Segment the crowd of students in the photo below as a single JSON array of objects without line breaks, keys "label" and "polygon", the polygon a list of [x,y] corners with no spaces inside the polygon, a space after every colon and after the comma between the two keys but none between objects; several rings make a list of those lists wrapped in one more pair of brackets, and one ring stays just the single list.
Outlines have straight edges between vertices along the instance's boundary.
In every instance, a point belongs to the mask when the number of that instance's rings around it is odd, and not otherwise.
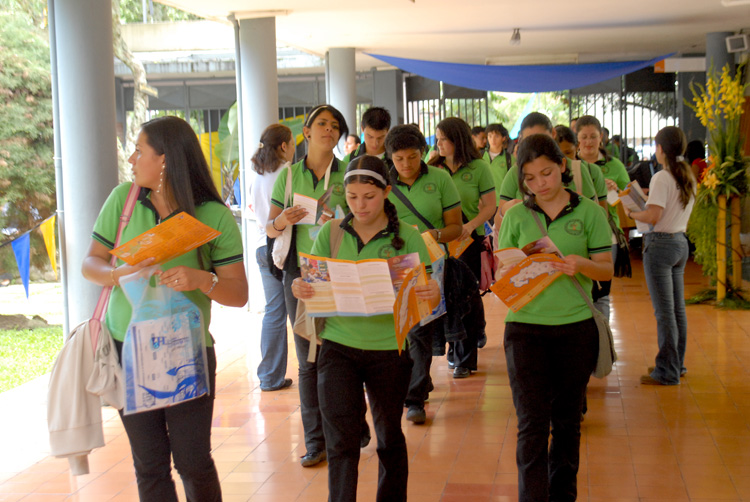
[{"label": "crowd of students", "polygon": [[[573,127],[554,126],[546,115],[534,111],[523,119],[516,147],[501,123],[473,129],[463,120],[452,116],[439,122],[435,130],[436,148],[430,154],[423,134],[415,124],[392,126],[389,112],[376,106],[365,111],[361,121],[362,142],[353,141],[343,161],[335,155],[340,142],[350,144],[347,124],[341,112],[325,103],[309,111],[302,130],[307,153],[293,165],[296,141],[288,127],[274,123],[264,131],[252,160],[249,201],[256,213],[259,235],[255,251],[267,303],[260,337],[262,361],[257,369],[261,391],[272,392],[291,387],[293,380],[287,377],[287,317],[294,326],[301,303],[315,296],[315,289],[301,278],[299,253],[357,261],[416,253],[431,274],[432,262],[422,234],[427,233],[448,252],[447,244],[460,239],[469,244],[459,257],[446,257],[443,274],[414,289],[433,308],[444,304],[446,314],[411,330],[402,346],[398,346],[392,314],[366,317],[331,316],[320,333],[321,347],[311,352],[308,338],[293,334],[299,369],[298,380],[305,449],[299,463],[306,468],[328,460],[330,501],[356,501],[359,454],[372,438],[365,416],[368,402],[373,418],[379,462],[377,501],[407,500],[408,458],[400,417],[416,425],[427,422],[425,403],[434,387],[429,374],[433,355],[446,354],[456,380],[481,370],[478,352],[486,342],[484,306],[479,292],[486,248],[522,247],[547,236],[563,256],[555,266],[563,275],[517,312],[509,311],[505,321],[504,346],[512,395],[518,418],[519,501],[575,500],[581,417],[585,407],[585,390],[597,359],[598,338],[590,303],[609,316],[608,283],[612,278],[618,215],[607,202],[608,191],[621,190],[629,180],[625,167],[605,146],[606,131],[594,116],[579,117]],[[185,136],[185,123],[172,137],[161,137],[169,118],[145,124],[131,162],[141,191],[137,208],[143,215],[138,232],[185,208],[211,226],[222,226],[228,237],[195,260],[165,264],[160,281],[169,287],[190,293],[203,308],[213,300],[230,305],[243,304],[247,297],[231,292],[243,285],[235,232],[226,229],[226,215],[206,185],[206,162],[193,155],[196,145]],[[686,225],[694,200],[696,178],[685,160],[686,140],[679,128],[666,127],[655,137],[657,162],[664,168],[652,178],[647,208],[627,215],[652,226],[644,238],[644,268],[656,316],[659,350],[654,365],[640,380],[647,385],[676,385],[687,370],[684,365],[686,330],[682,284],[687,252]],[[199,402],[203,419],[198,429],[189,402],[126,421],[142,500],[175,500],[168,459],[173,454],[191,501],[222,499],[209,449],[213,393]],[[118,186],[100,215],[83,272],[91,281],[117,289],[119,277],[130,271],[127,265],[109,266],[115,220],[127,189]],[[293,193],[324,201],[322,216],[313,224],[301,224],[308,210],[293,204]],[[121,300],[111,302],[107,322],[118,341],[123,335],[117,320],[130,314]],[[287,259],[274,263],[274,241],[290,230]],[[176,435],[184,428],[199,436],[201,448],[191,452]],[[188,175],[179,171],[185,150],[190,150]]]}]

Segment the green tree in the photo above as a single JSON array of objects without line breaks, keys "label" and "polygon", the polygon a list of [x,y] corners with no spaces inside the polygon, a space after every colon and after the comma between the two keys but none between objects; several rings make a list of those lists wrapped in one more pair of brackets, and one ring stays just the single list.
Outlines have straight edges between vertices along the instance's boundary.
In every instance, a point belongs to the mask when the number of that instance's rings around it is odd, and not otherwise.
[{"label": "green tree", "polygon": [[[0,13],[0,106],[4,112],[0,124],[0,227],[7,238],[13,238],[30,229],[55,211],[55,178],[53,160],[53,134],[50,65],[47,32],[35,24],[40,21],[16,9]],[[32,241],[32,263],[40,263],[47,256],[40,238],[37,242]],[[38,238],[38,232],[33,232],[34,241]],[[3,263],[3,268],[15,269]]]},{"label": "green tree", "polygon": [[[202,18],[173,7],[154,2],[153,0],[146,0],[146,17],[149,22],[165,22],[191,20],[197,20]],[[143,23],[143,0],[120,0],[120,16],[122,24],[137,23]],[[151,9],[153,9],[153,17],[151,14]],[[25,0],[29,2],[34,0]]]}]

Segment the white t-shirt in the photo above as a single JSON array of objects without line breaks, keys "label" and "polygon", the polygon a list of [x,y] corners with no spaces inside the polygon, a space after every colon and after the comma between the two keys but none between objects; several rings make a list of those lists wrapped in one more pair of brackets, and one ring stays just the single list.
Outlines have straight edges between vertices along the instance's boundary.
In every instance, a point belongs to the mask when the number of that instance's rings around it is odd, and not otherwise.
[{"label": "white t-shirt", "polygon": [[271,204],[271,195],[273,187],[278,176],[284,167],[288,167],[289,163],[285,163],[274,172],[261,175],[252,170],[250,178],[250,194],[249,199],[250,208],[254,211],[256,223],[258,227],[258,238],[256,242],[256,248],[266,245],[266,227]]},{"label": "white t-shirt", "polygon": [[647,204],[664,208],[661,218],[653,228],[653,232],[676,233],[686,231],[686,227],[694,204],[695,198],[694,193],[691,197],[686,207],[683,208],[680,198],[680,193],[675,179],[670,172],[665,169],[655,174],[650,181]]}]

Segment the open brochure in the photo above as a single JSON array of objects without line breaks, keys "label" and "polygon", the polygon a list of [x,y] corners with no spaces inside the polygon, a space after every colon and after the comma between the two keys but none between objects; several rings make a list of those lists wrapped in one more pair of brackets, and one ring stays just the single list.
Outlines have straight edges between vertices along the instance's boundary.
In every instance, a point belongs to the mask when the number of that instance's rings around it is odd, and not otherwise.
[{"label": "open brochure", "polygon": [[319,257],[299,252],[301,273],[303,280],[311,284],[315,290],[313,298],[305,300],[307,312],[311,317],[352,316],[370,316],[394,313],[394,305],[399,289],[411,270],[418,267],[421,263],[417,253],[397,256],[390,259],[372,259],[353,261]]},{"label": "open brochure", "polygon": [[397,294],[394,306],[394,320],[396,332],[397,345],[400,352],[409,331],[423,319],[431,314],[431,310],[428,302],[417,298],[413,287],[427,284],[427,275],[425,267],[422,262],[416,267],[409,269],[402,282]]},{"label": "open brochure", "polygon": [[307,210],[307,214],[299,221],[295,224],[306,224],[310,225],[321,224],[320,219],[323,213],[326,209],[332,193],[333,185],[331,185],[319,199],[318,199],[297,193],[294,193],[293,200],[293,206],[299,206]]},{"label": "open brochure", "polygon": [[135,265],[148,258],[155,258],[155,264],[162,264],[186,253],[210,241],[219,236],[220,232],[202,223],[185,212],[181,212],[109,252],[130,265]]},{"label": "open brochure", "polygon": [[[633,180],[627,185],[625,189],[619,192],[619,199],[625,208],[630,211],[644,211],[646,208],[648,198],[640,186],[637,180]],[[645,233],[651,231],[652,227],[647,223],[636,220],[636,227],[640,233]]]},{"label": "open brochure", "polygon": [[501,277],[489,288],[515,313],[534,298],[563,273],[553,268],[553,263],[562,263],[561,254],[552,241],[547,236],[527,245],[523,249],[513,248],[506,248],[495,251],[495,255],[498,260],[498,273]]}]

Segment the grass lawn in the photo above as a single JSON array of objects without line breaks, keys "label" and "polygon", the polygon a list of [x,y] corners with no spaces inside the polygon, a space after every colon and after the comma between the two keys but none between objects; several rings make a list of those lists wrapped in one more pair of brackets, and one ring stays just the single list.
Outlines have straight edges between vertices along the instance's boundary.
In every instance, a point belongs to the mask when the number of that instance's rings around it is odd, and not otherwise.
[{"label": "grass lawn", "polygon": [[62,329],[61,325],[48,328],[39,328],[31,330],[0,330],[0,392],[6,391],[33,379],[50,371],[56,357],[63,345]]}]

